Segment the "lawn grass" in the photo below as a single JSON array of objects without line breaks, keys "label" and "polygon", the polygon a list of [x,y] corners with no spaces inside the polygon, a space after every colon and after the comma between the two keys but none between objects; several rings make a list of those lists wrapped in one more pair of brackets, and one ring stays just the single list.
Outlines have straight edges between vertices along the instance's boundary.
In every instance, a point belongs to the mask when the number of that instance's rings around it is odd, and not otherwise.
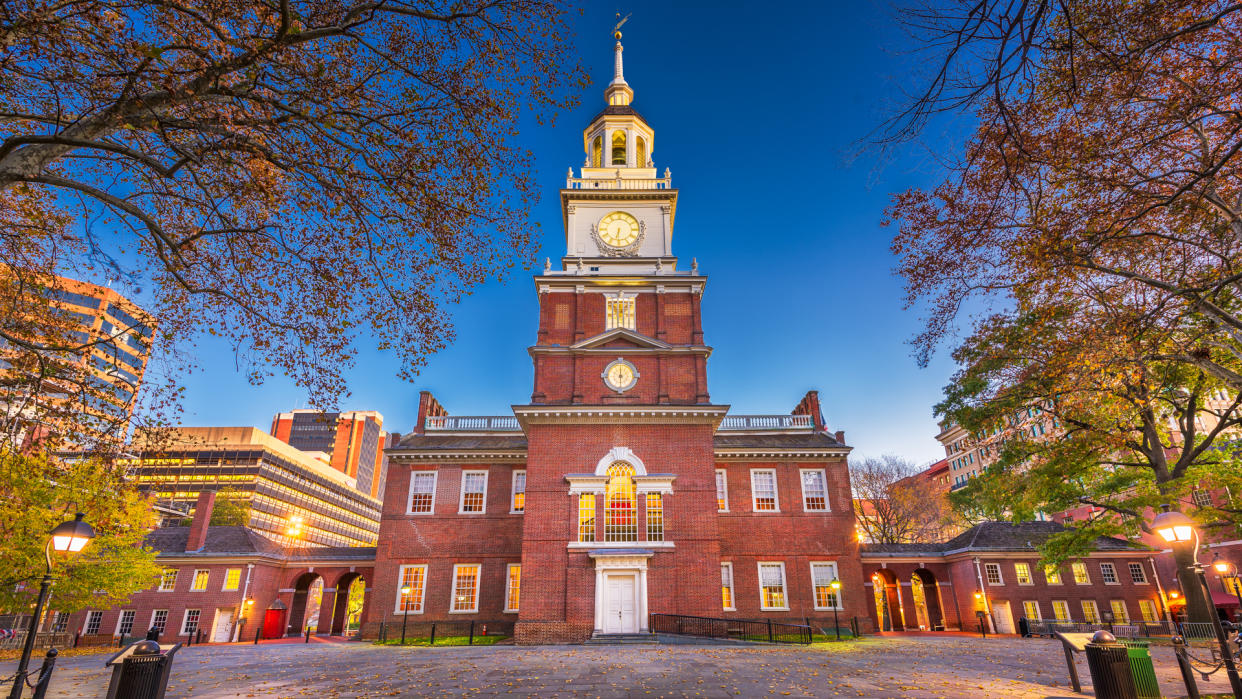
[{"label": "lawn grass", "polygon": [[[434,646],[462,646],[471,645],[469,636],[442,636],[436,635]],[[477,635],[473,638],[473,645],[480,646],[493,645],[507,638],[506,636],[488,635],[489,636]],[[410,646],[430,646],[429,637],[407,637],[405,645]],[[400,637],[384,641],[376,641],[376,645],[402,645]]]}]

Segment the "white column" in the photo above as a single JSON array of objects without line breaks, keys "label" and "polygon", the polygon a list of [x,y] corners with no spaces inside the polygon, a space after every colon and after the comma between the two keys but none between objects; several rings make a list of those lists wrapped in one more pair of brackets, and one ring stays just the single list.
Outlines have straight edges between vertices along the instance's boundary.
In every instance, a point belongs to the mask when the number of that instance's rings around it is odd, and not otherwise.
[{"label": "white column", "polygon": [[596,573],[595,600],[595,633],[602,633],[604,628],[603,620],[604,608],[604,576],[603,571],[599,568],[597,563]]},{"label": "white column", "polygon": [[638,592],[638,615],[639,613],[638,628],[639,632],[645,632],[649,631],[648,620],[647,579],[647,569],[645,566],[639,569]]}]

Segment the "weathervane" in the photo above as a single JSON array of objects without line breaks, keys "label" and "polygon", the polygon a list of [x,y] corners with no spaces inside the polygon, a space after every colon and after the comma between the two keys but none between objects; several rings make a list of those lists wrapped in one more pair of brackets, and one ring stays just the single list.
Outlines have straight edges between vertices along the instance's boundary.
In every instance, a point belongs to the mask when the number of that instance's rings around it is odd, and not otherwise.
[{"label": "weathervane", "polygon": [[619,21],[614,27],[614,37],[619,41],[622,37],[620,29],[629,19],[632,15],[632,13],[627,14],[623,19],[618,11],[616,15]]}]

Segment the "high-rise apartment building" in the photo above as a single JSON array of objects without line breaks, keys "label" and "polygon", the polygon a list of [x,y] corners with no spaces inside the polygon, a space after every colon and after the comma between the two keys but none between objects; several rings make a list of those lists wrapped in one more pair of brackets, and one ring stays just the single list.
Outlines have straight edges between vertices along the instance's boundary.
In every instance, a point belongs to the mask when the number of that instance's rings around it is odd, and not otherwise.
[{"label": "high-rise apartment building", "polygon": [[271,432],[273,436],[302,451],[324,453],[331,467],[356,480],[358,489],[374,497],[379,497],[383,490],[386,468],[385,448],[388,434],[383,430],[383,416],[375,411],[325,412],[307,409],[299,409],[274,415]]}]

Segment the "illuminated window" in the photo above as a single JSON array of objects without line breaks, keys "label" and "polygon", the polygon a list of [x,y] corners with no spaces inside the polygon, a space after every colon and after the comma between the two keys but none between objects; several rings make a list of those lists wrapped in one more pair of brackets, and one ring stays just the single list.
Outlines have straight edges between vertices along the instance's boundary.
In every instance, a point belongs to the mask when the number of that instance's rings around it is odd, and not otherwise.
[{"label": "illuminated window", "polygon": [[1085,563],[1081,562],[1075,562],[1071,564],[1073,577],[1076,584],[1083,585],[1090,584],[1090,580]]},{"label": "illuminated window", "polygon": [[1070,615],[1069,606],[1067,602],[1063,600],[1053,600],[1052,605],[1054,613],[1054,618],[1058,621],[1068,621],[1072,620]]},{"label": "illuminated window", "polygon": [[1102,581],[1107,584],[1118,584],[1119,580],[1118,580],[1114,564],[1110,562],[1104,562],[1100,563]]},{"label": "illuminated window", "polygon": [[1110,600],[1110,607],[1113,614],[1113,618],[1116,623],[1123,624],[1128,624],[1130,620],[1127,607],[1124,600]]},{"label": "illuminated window", "polygon": [[1023,604],[1024,616],[1029,620],[1038,620],[1042,619],[1039,606],[1037,601],[1024,601]]},{"label": "illuminated window", "polygon": [[201,614],[201,610],[195,609],[187,609],[184,614],[181,635],[192,635],[197,632]]},{"label": "illuminated window", "polygon": [[1021,585],[1029,585],[1033,584],[1030,567],[1026,562],[1015,563],[1016,582]]},{"label": "illuminated window", "polygon": [[623,462],[614,462],[607,470],[608,481],[606,487],[605,516],[605,542],[637,541],[636,495],[633,477],[634,469],[630,464]]},{"label": "illuminated window", "polygon": [[641,167],[646,167],[649,159],[647,155],[646,144],[645,139],[641,136],[636,136],[636,166]]},{"label": "illuminated window", "polygon": [[1093,600],[1083,600],[1081,603],[1084,615],[1084,620],[1089,623],[1099,623],[1101,620],[1096,602]]},{"label": "illuminated window", "polygon": [[171,568],[167,568],[162,571],[159,589],[161,591],[172,591],[175,587],[178,575],[178,569]]},{"label": "illuminated window", "polygon": [[618,298],[606,298],[606,330],[617,328],[635,329],[635,298],[618,297]]},{"label": "illuminated window", "polygon": [[1221,578],[1222,585],[1226,592],[1235,596],[1239,596],[1240,591],[1242,591],[1242,582],[1236,577],[1228,577],[1222,576]]},{"label": "illuminated window", "polygon": [[722,602],[723,609],[727,611],[734,610],[733,569],[731,563],[721,563]]},{"label": "illuminated window", "polygon": [[511,509],[511,513],[519,513],[524,512],[525,502],[526,470],[515,470],[513,474]]},{"label": "illuminated window", "polygon": [[103,611],[90,611],[87,615],[83,631],[84,635],[94,635],[99,633],[103,616]]},{"label": "illuminated window", "polygon": [[[400,570],[395,613],[402,614],[419,614],[423,613],[426,573],[427,565],[401,565]],[[408,592],[402,593],[402,588],[408,588]]]},{"label": "illuminated window", "polygon": [[578,534],[578,542],[590,542],[595,541],[596,537],[595,503],[596,495],[592,493],[581,493],[579,499]]},{"label": "illuminated window", "polygon": [[591,157],[591,162],[592,166],[597,168],[602,167],[603,140],[601,135],[597,135],[592,142]]},{"label": "illuminated window", "polygon": [[1155,603],[1151,600],[1139,600],[1139,607],[1142,618],[1144,622],[1153,623],[1157,623],[1159,620]]},{"label": "illuminated window", "polygon": [[984,566],[985,576],[986,580],[989,585],[1004,585],[999,563],[986,563]]},{"label": "illuminated window", "polygon": [[814,605],[816,610],[835,609],[841,609],[838,591],[833,589],[832,582],[838,579],[836,564],[832,562],[817,563],[812,561],[811,566],[812,581],[814,590]]},{"label": "illuminated window", "polygon": [[408,513],[413,514],[432,514],[434,506],[434,499],[436,490],[437,472],[433,471],[420,471],[411,473],[409,502]]},{"label": "illuminated window", "polygon": [[116,635],[121,636],[127,636],[132,633],[136,614],[135,610],[122,610],[119,616]]},{"label": "illuminated window", "polygon": [[190,591],[203,591],[207,589],[209,578],[209,570],[203,569],[195,570]]},{"label": "illuminated window", "polygon": [[727,473],[723,468],[716,470],[716,491],[718,511],[726,513],[729,509],[728,505],[727,482]]},{"label": "illuminated window", "polygon": [[1045,578],[1048,585],[1058,585],[1062,584],[1062,580],[1060,570],[1057,566],[1047,566],[1044,570]]},{"label": "illuminated window", "polygon": [[775,470],[769,469],[751,469],[752,505],[754,511],[779,511],[779,506],[777,495]]},{"label": "illuminated window", "polygon": [[520,588],[521,568],[520,564],[509,564],[507,572],[506,595],[505,612],[519,612]]},{"label": "illuminated window", "polygon": [[824,470],[801,470],[802,491],[804,502],[804,511],[829,511],[826,487],[826,478]]},{"label": "illuminated window", "polygon": [[463,471],[461,500],[459,506],[459,513],[484,513],[487,479],[487,471]]},{"label": "illuminated window", "polygon": [[1146,584],[1148,581],[1143,567],[1141,563],[1130,562],[1128,565],[1129,572],[1133,583],[1138,584]]},{"label": "illuminated window", "polygon": [[612,146],[611,165],[626,165],[627,160],[626,151],[626,136],[624,131],[617,130],[613,132],[612,141]]},{"label": "illuminated window", "polygon": [[241,568],[231,568],[226,570],[226,577],[222,591],[235,591],[239,589],[241,576]]},{"label": "illuminated window", "polygon": [[655,542],[664,541],[664,527],[662,497],[661,493],[648,493],[646,497],[646,509],[645,513],[647,533],[647,540]]},{"label": "illuminated window", "polygon": [[761,609],[766,610],[788,610],[785,593],[785,572],[783,563],[762,563],[758,564],[761,597]]},{"label": "illuminated window", "polygon": [[475,564],[454,565],[453,596],[450,613],[472,613],[478,611],[478,597],[479,565]]}]

